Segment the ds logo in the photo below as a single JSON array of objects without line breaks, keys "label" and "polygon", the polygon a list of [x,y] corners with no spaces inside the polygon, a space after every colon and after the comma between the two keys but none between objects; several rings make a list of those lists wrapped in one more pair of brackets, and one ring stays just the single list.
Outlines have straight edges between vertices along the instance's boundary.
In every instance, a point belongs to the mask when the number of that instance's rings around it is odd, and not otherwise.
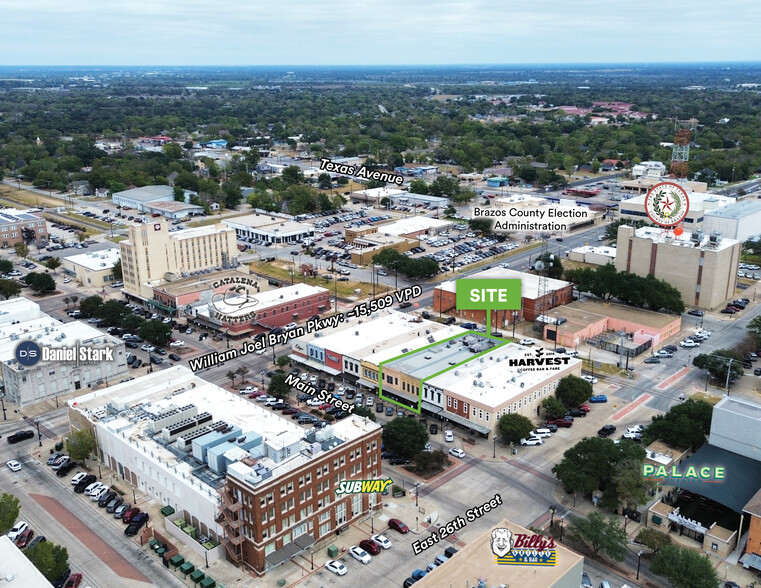
[{"label": "ds logo", "polygon": [[41,360],[42,354],[40,346],[36,343],[32,341],[23,341],[15,348],[15,358],[22,366],[29,367],[33,366]]}]

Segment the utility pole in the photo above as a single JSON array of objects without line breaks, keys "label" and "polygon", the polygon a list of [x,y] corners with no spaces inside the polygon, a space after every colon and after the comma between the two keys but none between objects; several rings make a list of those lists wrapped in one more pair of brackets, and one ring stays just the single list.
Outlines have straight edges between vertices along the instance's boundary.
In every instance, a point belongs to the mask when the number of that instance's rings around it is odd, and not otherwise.
[{"label": "utility pole", "polygon": [[726,380],[725,385],[725,392],[728,396],[729,394],[729,383],[731,372],[731,367],[732,363],[734,360],[733,358],[729,358],[728,363]]}]

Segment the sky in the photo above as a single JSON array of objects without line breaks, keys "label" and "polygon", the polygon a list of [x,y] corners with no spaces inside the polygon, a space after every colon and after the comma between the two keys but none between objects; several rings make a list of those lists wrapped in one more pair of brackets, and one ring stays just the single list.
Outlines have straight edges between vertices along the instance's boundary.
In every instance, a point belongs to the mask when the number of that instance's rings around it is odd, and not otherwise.
[{"label": "sky", "polygon": [[379,65],[697,62],[761,60],[761,4],[756,0],[642,0],[636,3],[583,0],[279,0],[268,2],[257,0],[0,0],[0,65]]}]

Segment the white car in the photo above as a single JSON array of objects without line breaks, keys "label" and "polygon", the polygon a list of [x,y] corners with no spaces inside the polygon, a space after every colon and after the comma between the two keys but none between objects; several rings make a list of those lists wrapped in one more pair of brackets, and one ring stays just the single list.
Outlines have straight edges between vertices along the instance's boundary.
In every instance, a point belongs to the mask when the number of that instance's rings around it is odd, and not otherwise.
[{"label": "white car", "polygon": [[364,564],[368,564],[372,561],[372,557],[364,550],[358,546],[352,546],[349,550],[350,555],[355,559],[360,562]]},{"label": "white car", "polygon": [[264,349],[261,349],[254,352],[258,355],[263,355],[268,350]]},{"label": "white car", "polygon": [[7,467],[12,471],[16,472],[21,470],[22,466],[19,462],[15,460],[12,460],[7,462]]},{"label": "white car", "polygon": [[390,549],[392,545],[390,541],[385,535],[381,534],[376,534],[371,536],[372,540],[379,545],[384,549]]},{"label": "white car", "polygon": [[312,375],[309,379],[309,382],[312,384],[317,383],[318,379],[316,375]]},{"label": "white car", "polygon": [[373,406],[374,402],[374,400],[372,397],[368,397],[365,402],[366,406]]},{"label": "white car", "polygon": [[580,377],[585,380],[591,383],[591,384],[595,384],[598,382],[598,378],[594,377],[590,375],[583,375]]},{"label": "white car", "polygon": [[66,284],[71,282],[72,281],[71,278],[67,278],[69,277],[65,278],[64,277],[63,283]]},{"label": "white car", "polygon": [[334,560],[328,560],[325,565],[325,568],[330,571],[337,575],[342,576],[347,573],[347,568],[341,562]]},{"label": "white car", "polygon": [[80,472],[78,473],[72,477],[71,482],[72,485],[76,485],[83,479],[88,475],[84,472]]},{"label": "white car", "polygon": [[97,492],[105,486],[100,482],[94,482],[88,486],[87,487],[84,492],[84,494],[89,496],[90,495],[95,492]]},{"label": "white car", "polygon": [[543,440],[541,438],[537,437],[530,437],[528,438],[524,438],[520,440],[520,444],[523,446],[528,446],[539,445],[543,444]]},{"label": "white car", "polygon": [[448,442],[454,442],[454,435],[452,431],[448,430],[444,432],[445,441]]},{"label": "white car", "polygon": [[701,343],[690,340],[684,340],[679,343],[680,347],[690,348],[699,347]]},{"label": "white car", "polygon": [[163,325],[164,324],[168,324],[171,323],[172,319],[169,317],[167,317],[162,320]]},{"label": "white car", "polygon": [[170,342],[169,346],[172,347],[177,347],[184,346],[185,344],[185,342],[181,340],[176,340],[171,342]]},{"label": "white car", "polygon": [[532,345],[534,344],[534,340],[526,338],[519,340],[518,344],[519,343],[521,345],[526,345],[524,346]]},{"label": "white car", "polygon": [[312,398],[312,399],[307,400],[306,404],[309,406],[319,406],[324,403],[322,400],[316,398]]},{"label": "white car", "polygon": [[567,350],[564,354],[570,357],[577,357],[579,356],[579,352],[575,350]]},{"label": "white car", "polygon": [[712,332],[703,329],[699,329],[695,334],[699,336],[708,337],[710,337],[712,333]]},{"label": "white car", "polygon": [[461,459],[466,455],[464,451],[462,449],[455,447],[454,447],[449,450],[449,454]]},{"label": "white car", "polygon": [[25,522],[20,520],[7,534],[8,538],[15,542],[19,535],[20,535],[30,526]]},{"label": "white car", "polygon": [[284,327],[286,331],[287,330],[291,330],[297,327],[297,323],[293,322],[291,322]]},{"label": "white car", "polygon": [[641,425],[636,425],[632,427],[628,427],[626,430],[626,433],[631,433],[640,434],[644,432],[645,428],[645,426]]},{"label": "white car", "polygon": [[147,344],[145,344],[141,346],[141,348],[142,350],[150,353],[151,352],[155,351],[155,347],[151,345]]}]

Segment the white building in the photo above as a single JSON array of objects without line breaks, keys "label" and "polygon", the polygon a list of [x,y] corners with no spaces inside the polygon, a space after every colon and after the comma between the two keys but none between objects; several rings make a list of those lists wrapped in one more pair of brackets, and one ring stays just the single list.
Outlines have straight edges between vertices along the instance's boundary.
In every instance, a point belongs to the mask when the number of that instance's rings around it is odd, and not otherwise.
[{"label": "white building", "polygon": [[115,205],[136,210],[144,213],[146,204],[161,202],[169,202],[174,201],[174,194],[172,186],[162,185],[154,185],[141,187],[114,193],[112,196],[112,201]]},{"label": "white building", "polygon": [[314,236],[315,232],[314,226],[308,223],[294,221],[292,217],[285,217],[266,214],[253,214],[223,220],[223,223],[234,230],[238,239],[249,242],[259,240],[268,243],[278,244],[299,242],[306,237]]},{"label": "white building", "polygon": [[120,259],[120,251],[118,247],[97,251],[89,251],[83,254],[67,257],[62,260],[62,266],[64,273],[72,277],[83,285],[99,287],[108,285],[115,281],[113,268]]},{"label": "white building", "polygon": [[606,246],[594,246],[586,245],[572,249],[567,252],[567,256],[571,261],[575,261],[597,265],[605,265],[608,263],[615,263],[617,248]]},{"label": "white building", "polygon": [[[7,399],[22,406],[98,385],[117,381],[127,375],[127,368],[124,342],[80,321],[64,323],[42,312],[38,304],[23,298],[0,301],[0,365],[2,369],[2,383]],[[27,346],[34,343],[31,349],[44,358],[45,348],[57,350],[72,349],[73,359],[45,361],[41,359],[32,365],[20,363],[20,344]],[[83,361],[79,347],[94,349],[92,353],[100,356],[99,360]],[[31,350],[26,349],[27,357]]]},{"label": "white building", "polygon": [[666,174],[666,167],[661,161],[646,161],[635,165],[632,168],[631,174],[632,178],[644,177],[661,178]]},{"label": "white building", "polygon": [[743,242],[752,238],[757,237],[761,234],[761,200],[753,199],[734,203],[721,208],[706,211],[703,223],[703,230],[708,233],[720,233],[725,237]]},{"label": "white building", "polygon": [[[725,207],[736,202],[734,198],[713,193],[703,192],[687,191],[689,203],[689,209],[683,221],[686,230],[703,229],[703,223],[708,212]],[[620,217],[624,219],[639,220],[651,224],[645,210],[645,204],[646,194],[641,194],[620,202],[618,206]]]},{"label": "white building", "polygon": [[366,204],[379,205],[381,200],[386,197],[390,199],[394,196],[405,196],[408,192],[395,188],[379,187],[379,188],[359,190],[351,193],[351,198],[353,202],[362,202]]},{"label": "white building", "polygon": [[30,560],[23,551],[16,546],[6,535],[1,535],[0,540],[0,578],[4,579],[8,588],[32,587],[39,588],[47,588],[53,586]]}]

